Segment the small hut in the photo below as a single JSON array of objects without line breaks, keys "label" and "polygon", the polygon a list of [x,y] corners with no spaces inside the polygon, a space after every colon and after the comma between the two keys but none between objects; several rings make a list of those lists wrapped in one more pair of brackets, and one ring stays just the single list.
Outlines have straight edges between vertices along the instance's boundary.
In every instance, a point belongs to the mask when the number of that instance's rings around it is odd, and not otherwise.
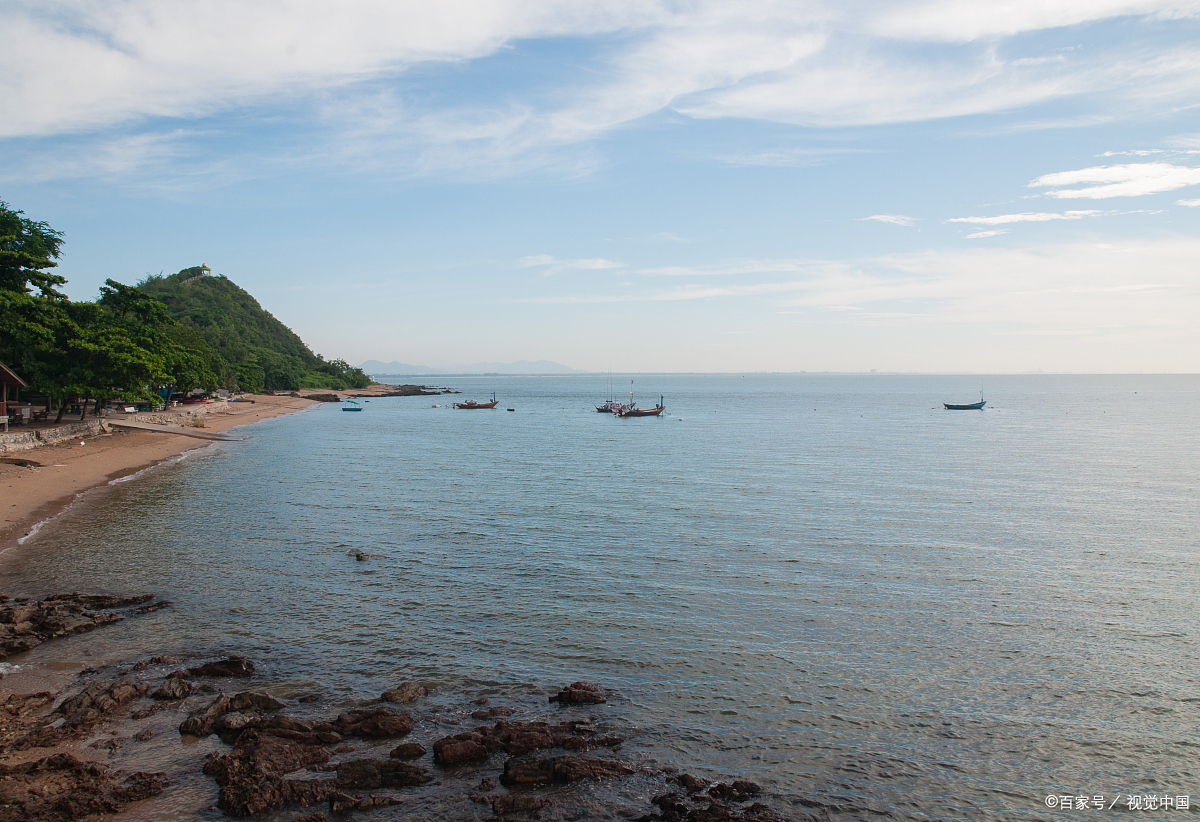
[{"label": "small hut", "polygon": [[8,392],[10,386],[18,389],[28,387],[25,382],[4,364],[0,362],[0,417],[3,421],[4,431],[8,432]]}]

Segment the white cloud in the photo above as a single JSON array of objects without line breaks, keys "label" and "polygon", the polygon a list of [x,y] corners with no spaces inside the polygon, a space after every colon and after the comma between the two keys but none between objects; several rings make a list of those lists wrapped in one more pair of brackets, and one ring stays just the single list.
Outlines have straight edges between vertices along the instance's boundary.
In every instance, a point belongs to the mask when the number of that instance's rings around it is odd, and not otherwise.
[{"label": "white cloud", "polygon": [[1139,196],[1169,191],[1192,185],[1200,184],[1200,169],[1163,163],[1136,163],[1122,165],[1093,167],[1074,171],[1061,172],[1044,175],[1029,183],[1029,187],[1073,186],[1092,183],[1083,188],[1057,189],[1045,192],[1046,196],[1060,199],[1075,198],[1099,199],[1128,196]]},{"label": "white cloud", "polygon": [[1200,199],[1183,199],[1175,201],[1178,206],[1179,205],[1189,207],[1200,207]]},{"label": "white cloud", "polygon": [[[718,0],[680,4],[664,0],[347,0],[277,0],[265,5],[223,0],[184,4],[168,0],[9,0],[0,16],[0,137],[77,133],[110,128],[150,128],[158,118],[185,119],[235,112],[253,118],[277,115],[281,106],[302,120],[316,111],[330,132],[325,152],[334,160],[416,175],[449,168],[489,169],[498,174],[549,163],[586,170],[590,159],[555,153],[657,112],[673,110],[697,118],[736,117],[823,126],[880,124],[999,112],[1071,96],[1093,95],[1099,118],[1168,110],[1200,92],[1200,49],[1142,39],[1136,30],[1112,42],[1101,37],[1076,50],[1022,44],[1019,52],[1004,45],[1014,35],[1128,16],[1167,18],[1196,16],[1196,0],[1035,1],[933,0],[922,2],[748,0],[735,6]],[[550,72],[481,104],[456,93],[409,97],[398,80],[418,65],[460,65],[552,38],[592,38],[584,69],[562,80]],[[729,163],[800,166],[822,156],[823,150],[787,150],[734,156]]]},{"label": "white cloud", "polygon": [[990,230],[984,230],[975,232],[967,235],[967,239],[979,239],[1002,235],[1009,233],[1009,229],[992,229]]},{"label": "white cloud", "polygon": [[1022,222],[1042,222],[1058,220],[1076,220],[1093,216],[1111,215],[1117,212],[1092,210],[1079,210],[1062,213],[1023,213],[1003,215],[991,217],[972,217],[950,218],[947,222],[987,225],[998,225]]},{"label": "white cloud", "polygon": [[861,221],[875,221],[903,226],[910,226],[914,224],[915,219],[904,215],[894,215],[880,214],[862,218],[857,218]]},{"label": "white cloud", "polygon": [[553,271],[568,269],[589,270],[599,270],[621,268],[625,265],[619,262],[601,258],[559,259],[547,254],[540,254],[521,258],[517,263],[520,267],[549,267]]}]

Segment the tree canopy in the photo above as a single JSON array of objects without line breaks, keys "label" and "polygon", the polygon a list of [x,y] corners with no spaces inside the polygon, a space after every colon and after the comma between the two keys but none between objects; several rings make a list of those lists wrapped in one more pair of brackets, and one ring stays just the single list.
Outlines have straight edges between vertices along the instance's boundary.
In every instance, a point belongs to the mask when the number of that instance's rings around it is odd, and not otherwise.
[{"label": "tree canopy", "polygon": [[[0,200],[0,359],[21,374],[33,391],[58,397],[137,400],[221,387],[244,390],[366,387],[371,379],[339,359],[329,362],[311,352],[292,331],[262,309],[254,298],[223,277],[208,277],[208,268],[190,268],[168,278],[149,278],[135,287],[107,279],[96,302],[72,302],[59,290],[66,278],[52,272],[62,251],[63,235],[44,222],[33,221]],[[191,283],[200,287],[183,291]]]}]

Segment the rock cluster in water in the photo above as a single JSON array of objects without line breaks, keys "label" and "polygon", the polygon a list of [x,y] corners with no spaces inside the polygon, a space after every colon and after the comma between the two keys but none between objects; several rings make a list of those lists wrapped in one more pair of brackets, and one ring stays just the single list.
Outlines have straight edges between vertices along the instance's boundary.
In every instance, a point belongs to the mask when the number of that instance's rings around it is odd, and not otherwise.
[{"label": "rock cluster in water", "polygon": [[0,660],[31,649],[49,640],[91,631],[98,627],[124,619],[128,613],[144,614],[170,606],[170,601],[153,602],[154,595],[126,597],[72,593],[52,596],[44,600],[14,599],[0,595]]},{"label": "rock cluster in water", "polygon": [[[391,706],[411,704],[429,695],[427,686],[401,682],[373,702],[323,719],[287,715],[288,703],[252,686],[257,666],[240,655],[185,666],[171,656],[153,656],[109,675],[85,671],[86,682],[60,702],[50,693],[11,695],[0,706],[0,759],[22,759],[0,766],[0,820],[78,820],[91,815],[118,813],[129,803],[159,795],[168,783],[164,773],[130,772],[68,754],[62,749],[83,744],[114,757],[126,743],[147,741],[154,734],[149,728],[125,738],[121,726],[166,710],[179,715],[179,736],[218,737],[229,749],[208,755],[201,768],[218,788],[217,808],[231,818],[308,808],[291,822],[327,820],[323,806],[335,817],[403,802],[406,792],[434,790],[487,806],[500,819],[548,813],[579,819],[584,805],[574,785],[638,778],[664,787],[638,822],[773,822],[781,818],[757,799],[761,788],[749,781],[715,782],[646,767],[616,757],[624,739],[595,727],[591,718],[579,713],[607,701],[606,691],[595,683],[573,682],[549,697],[549,701],[576,708],[558,720],[513,718],[515,708],[489,705],[482,698],[456,714],[483,722],[472,729],[444,735],[428,745],[406,739],[420,721],[444,724],[446,717]],[[5,602],[0,614],[19,618],[27,635],[48,638],[74,633],[121,618],[113,609],[144,609],[153,597],[111,598],[75,594],[34,602]],[[469,790],[463,779],[481,767],[494,773]],[[46,756],[29,755],[46,748]]]}]

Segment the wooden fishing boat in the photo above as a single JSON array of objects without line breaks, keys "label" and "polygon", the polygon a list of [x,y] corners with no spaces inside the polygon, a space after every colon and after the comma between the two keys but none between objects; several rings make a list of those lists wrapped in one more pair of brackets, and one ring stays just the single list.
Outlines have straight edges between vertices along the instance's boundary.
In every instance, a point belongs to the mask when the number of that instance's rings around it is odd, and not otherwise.
[{"label": "wooden fishing boat", "polygon": [[658,416],[665,412],[665,406],[663,402],[663,398],[660,394],[660,401],[653,409],[642,409],[631,406],[623,408],[615,412],[618,417],[637,417]]},{"label": "wooden fishing boat", "polygon": [[458,409],[493,409],[497,406],[498,402],[494,391],[493,400],[489,403],[479,403],[473,400],[468,400],[461,403],[455,402],[454,407]]}]

